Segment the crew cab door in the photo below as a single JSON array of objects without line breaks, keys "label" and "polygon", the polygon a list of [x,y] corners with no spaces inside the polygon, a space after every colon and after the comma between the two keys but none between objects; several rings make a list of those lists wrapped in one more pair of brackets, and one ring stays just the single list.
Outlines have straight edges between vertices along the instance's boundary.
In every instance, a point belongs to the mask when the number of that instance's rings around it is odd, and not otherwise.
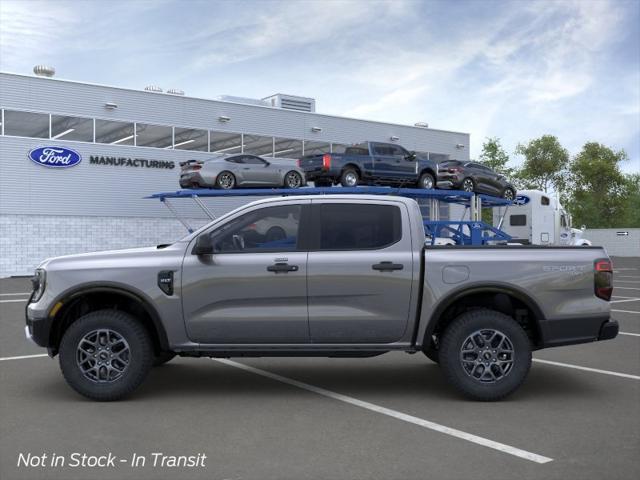
[{"label": "crew cab door", "polygon": [[309,341],[306,274],[307,270],[307,253],[301,246],[302,225],[310,213],[309,199],[275,205],[261,205],[242,212],[227,221],[200,234],[209,235],[213,249],[213,254],[198,255],[192,254],[196,239],[190,244],[183,263],[182,280],[183,313],[189,338],[193,341],[205,344],[233,343],[238,344],[305,343]]},{"label": "crew cab door", "polygon": [[399,340],[406,330],[409,315],[413,269],[412,248],[409,228],[402,228],[408,224],[408,214],[403,204],[384,200],[363,202],[325,199],[313,199],[312,223],[316,229],[314,242],[308,258],[308,301],[311,341],[315,344],[390,343]]},{"label": "crew cab door", "polygon": [[371,143],[371,145],[374,161],[374,176],[377,178],[398,181],[417,181],[416,165],[416,161],[408,159],[409,153],[401,147],[396,145]]}]

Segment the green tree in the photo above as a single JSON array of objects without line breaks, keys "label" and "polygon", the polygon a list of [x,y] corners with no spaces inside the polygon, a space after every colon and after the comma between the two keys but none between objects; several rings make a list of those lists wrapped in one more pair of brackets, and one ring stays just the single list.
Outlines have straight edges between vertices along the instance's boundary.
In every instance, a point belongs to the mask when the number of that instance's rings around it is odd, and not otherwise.
[{"label": "green tree", "polygon": [[[608,147],[596,142],[588,142],[583,147],[579,154],[574,157],[569,168],[569,185],[567,206],[572,214],[576,225],[584,224],[592,228],[604,228],[620,226],[625,215],[633,216],[633,207],[627,205],[633,196],[633,179],[626,178],[620,169],[619,163],[626,160],[627,156],[624,150],[615,151]],[[636,185],[639,180],[635,179]]]},{"label": "green tree", "polygon": [[543,135],[542,137],[532,140],[525,144],[518,144],[515,153],[525,157],[523,164],[516,174],[517,183],[522,187],[539,189],[548,192],[551,188],[560,193],[565,187],[566,173],[569,162],[569,154],[554,135]]},{"label": "green tree", "polygon": [[514,169],[506,165],[510,159],[508,155],[502,146],[498,137],[487,137],[483,143],[482,152],[480,155],[479,159],[481,163],[497,172],[509,177],[513,176]]},{"label": "green tree", "polygon": [[640,174],[637,173],[625,175],[625,186],[624,205],[620,220],[616,226],[631,228],[640,228]]}]

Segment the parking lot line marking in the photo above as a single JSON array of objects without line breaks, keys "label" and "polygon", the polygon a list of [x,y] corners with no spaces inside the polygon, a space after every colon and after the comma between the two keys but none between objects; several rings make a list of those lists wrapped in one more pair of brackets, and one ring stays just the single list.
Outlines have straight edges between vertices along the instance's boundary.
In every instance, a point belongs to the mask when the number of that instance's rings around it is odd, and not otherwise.
[{"label": "parking lot line marking", "polygon": [[626,298],[628,299],[618,300],[613,300],[609,302],[611,303],[616,303],[631,302],[640,300],[640,299],[636,298]]},{"label": "parking lot line marking", "polygon": [[614,278],[632,278],[637,279],[635,278],[640,278],[640,276],[634,275],[618,275]]},{"label": "parking lot line marking", "polygon": [[640,288],[636,287],[622,287],[614,286],[614,289],[634,290],[640,290]]},{"label": "parking lot line marking", "polygon": [[640,283],[640,281],[630,280],[617,280],[618,283],[634,283],[632,284]]},{"label": "parking lot line marking", "polygon": [[24,298],[26,299],[14,299],[4,300],[0,300],[0,303],[8,303],[23,302],[23,303],[28,301],[28,299]]},{"label": "parking lot line marking", "polygon": [[612,298],[614,298],[631,299],[640,300],[640,297],[630,297],[624,296],[612,295]]},{"label": "parking lot line marking", "polygon": [[543,464],[553,461],[553,459],[507,445],[439,424],[364,401],[319,387],[305,383],[264,370],[226,359],[212,359],[226,365],[237,368],[274,380],[309,391],[332,399],[340,401],[407,422],[490,448],[537,463]]},{"label": "parking lot line marking", "polygon": [[615,268],[614,266],[614,272],[617,271],[622,271],[637,270],[637,268],[630,268],[632,267],[625,268],[623,267],[619,268]]},{"label": "parking lot line marking", "polygon": [[48,354],[37,354],[33,355],[25,355],[21,356],[5,357],[0,358],[0,361],[16,360],[43,357],[48,357]]},{"label": "parking lot line marking", "polygon": [[621,310],[614,309],[610,310],[613,312],[628,313],[633,313],[640,314],[640,311],[635,311]]},{"label": "parking lot line marking", "polygon": [[636,333],[624,332],[619,332],[620,335],[635,336],[640,337],[640,334]]},{"label": "parking lot line marking", "polygon": [[27,295],[27,296],[31,294],[31,292],[26,292],[22,293],[0,293],[0,296],[22,296]]},{"label": "parking lot line marking", "polygon": [[636,380],[640,380],[640,376],[617,372],[605,370],[596,369],[588,367],[551,361],[534,358],[532,361],[534,362],[546,364],[585,371],[604,374]]}]

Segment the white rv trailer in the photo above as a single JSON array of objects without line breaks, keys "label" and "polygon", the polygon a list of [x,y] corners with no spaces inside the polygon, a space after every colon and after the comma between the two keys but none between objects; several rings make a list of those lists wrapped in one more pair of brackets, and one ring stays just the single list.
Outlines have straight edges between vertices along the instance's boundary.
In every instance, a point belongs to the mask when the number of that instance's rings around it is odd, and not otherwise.
[{"label": "white rv trailer", "polygon": [[514,205],[507,207],[497,207],[493,209],[493,224],[511,236],[513,242],[537,245],[566,245],[587,246],[592,244],[589,240],[582,238],[585,226],[580,229],[572,228],[572,220],[570,215],[562,206],[556,198],[544,192],[536,190],[524,190],[518,192]]}]

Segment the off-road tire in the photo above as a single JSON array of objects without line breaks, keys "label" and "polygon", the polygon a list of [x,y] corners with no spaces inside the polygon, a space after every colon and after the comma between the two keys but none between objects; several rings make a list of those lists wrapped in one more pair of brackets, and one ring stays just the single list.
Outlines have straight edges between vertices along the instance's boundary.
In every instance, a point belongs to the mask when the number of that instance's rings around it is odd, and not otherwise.
[{"label": "off-road tire", "polygon": [[[510,317],[502,313],[487,309],[479,309],[466,312],[457,317],[449,324],[441,338],[439,349],[439,359],[444,373],[449,382],[458,390],[466,396],[474,400],[487,401],[495,401],[504,398],[515,391],[524,381],[529,371],[531,364],[531,342],[523,328]],[[508,339],[513,349],[511,369],[500,379],[492,383],[484,383],[468,374],[464,367],[461,358],[462,349],[469,337],[476,332],[488,330],[500,332]]]},{"label": "off-road tire", "polygon": [[[59,363],[64,377],[68,384],[80,394],[97,401],[112,401],[121,399],[131,394],[143,381],[151,368],[154,358],[152,343],[148,331],[136,318],[124,312],[110,309],[106,309],[89,313],[81,317],[70,325],[63,335],[59,348]],[[112,381],[101,383],[90,380],[83,372],[78,364],[77,358],[80,342],[93,331],[104,329],[115,332],[126,341],[129,351],[129,361],[121,376]]]}]

